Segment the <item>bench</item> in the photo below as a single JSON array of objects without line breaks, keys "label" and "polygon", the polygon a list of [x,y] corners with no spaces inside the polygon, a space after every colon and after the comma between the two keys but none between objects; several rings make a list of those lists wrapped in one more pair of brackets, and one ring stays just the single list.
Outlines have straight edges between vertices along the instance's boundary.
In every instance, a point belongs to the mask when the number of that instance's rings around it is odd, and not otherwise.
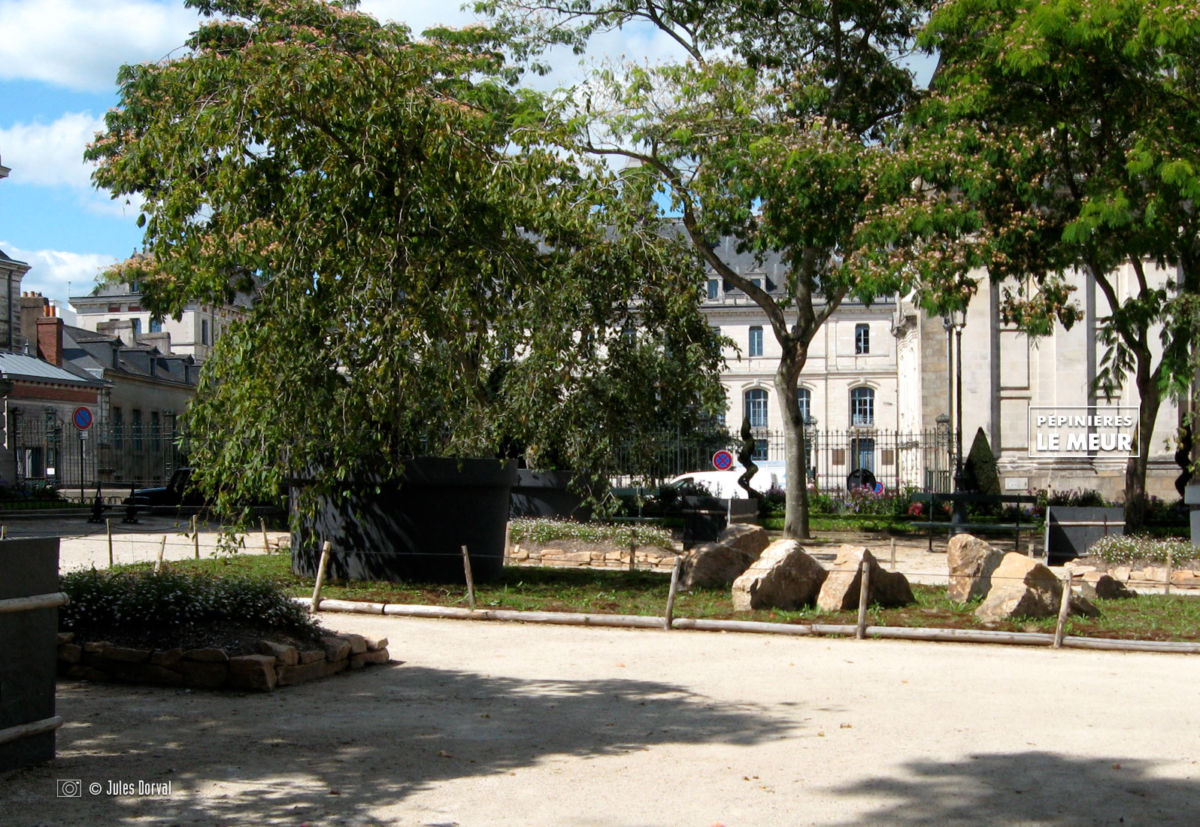
[{"label": "bench", "polygon": [[[928,504],[931,518],[937,514],[939,504],[948,502],[953,506],[951,518],[946,521],[931,520],[913,523],[916,527],[928,529],[928,548],[931,553],[934,529],[946,528],[950,537],[958,533],[975,532],[1012,532],[1015,536],[1016,549],[1020,552],[1020,531],[1034,529],[1033,521],[1022,524],[1019,505],[1036,505],[1037,497],[1033,495],[997,495],[961,492],[951,493],[917,493],[911,495],[914,501]],[[993,505],[1018,505],[1017,516],[1015,523],[972,523],[967,521],[966,507],[970,504]]]}]

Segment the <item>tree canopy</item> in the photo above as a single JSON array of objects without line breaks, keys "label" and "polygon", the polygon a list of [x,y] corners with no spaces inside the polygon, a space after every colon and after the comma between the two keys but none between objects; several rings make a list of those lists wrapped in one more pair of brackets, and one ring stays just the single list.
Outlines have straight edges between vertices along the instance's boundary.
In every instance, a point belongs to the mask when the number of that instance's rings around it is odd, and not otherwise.
[{"label": "tree canopy", "polygon": [[[720,347],[698,312],[697,258],[622,207],[618,183],[602,167],[581,165],[545,141],[556,125],[534,93],[510,87],[493,36],[485,29],[440,30],[424,39],[355,11],[352,3],[315,0],[191,0],[205,18],[181,57],[121,68],[120,101],[88,155],[99,163],[94,180],[115,195],[141,195],[145,253],[122,266],[121,278],[140,281],[149,310],[176,315],[190,302],[225,303],[239,290],[256,296],[248,317],[219,341],[185,425],[202,480],[234,497],[260,496],[297,470],[321,467],[330,492],[363,466],[392,477],[413,454],[500,455],[539,445],[543,454],[582,467],[601,462],[605,449],[642,427],[694,422],[714,404]],[[598,390],[613,406],[597,405]]]},{"label": "tree canopy", "polygon": [[[1139,455],[1130,461],[1125,485],[1129,525],[1141,525],[1147,460],[1155,418],[1165,394],[1185,395],[1194,378],[1195,297],[1200,286],[1200,226],[1194,204],[1200,192],[1200,53],[1200,15],[1194,7],[1155,0],[953,0],[938,7],[922,35],[922,44],[942,57],[932,96],[910,116],[910,173],[924,184],[896,207],[910,235],[895,240],[896,255],[926,272],[933,303],[952,301],[973,287],[970,269],[980,266],[1005,286],[1007,315],[1032,335],[1048,333],[1056,320],[1068,326],[1081,315],[1063,276],[1072,269],[1085,273],[1103,295],[1110,313],[1099,321],[1098,337],[1106,347],[1098,374],[1098,390],[1109,394],[1132,376],[1140,395]],[[1132,289],[1122,290],[1116,273],[1122,267],[1133,273]],[[1149,271],[1154,264],[1171,272],[1166,284]]]},{"label": "tree canopy", "polygon": [[[773,0],[723,0],[716,2],[657,0],[497,0],[476,5],[495,14],[522,57],[532,61],[551,43],[581,48],[599,31],[634,24],[653,25],[680,46],[682,59],[653,66],[630,64],[598,70],[585,82],[559,99],[565,121],[573,127],[566,145],[584,154],[625,159],[626,197],[653,212],[679,214],[686,237],[713,272],[760,305],[783,352],[774,385],[784,416],[788,478],[785,533],[801,537],[808,534],[803,420],[795,393],[811,341],[830,315],[849,297],[866,302],[894,295],[906,282],[904,274],[878,267],[865,253],[874,249],[874,240],[859,233],[863,217],[873,204],[889,201],[896,183],[887,136],[914,92],[912,74],[900,64],[913,42],[917,21],[928,6],[921,0],[837,3]],[[713,242],[732,235],[739,253],[780,257],[788,272],[776,291],[760,285],[722,259]],[[651,197],[669,198],[671,208],[661,211]]]}]

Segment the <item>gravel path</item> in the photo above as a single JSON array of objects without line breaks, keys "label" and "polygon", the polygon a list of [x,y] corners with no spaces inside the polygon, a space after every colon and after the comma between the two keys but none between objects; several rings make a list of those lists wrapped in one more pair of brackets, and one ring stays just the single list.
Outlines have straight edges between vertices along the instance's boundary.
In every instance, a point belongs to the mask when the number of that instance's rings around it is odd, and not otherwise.
[{"label": "gravel path", "polygon": [[[389,637],[394,664],[259,696],[67,683],[59,686],[59,711],[66,719],[55,764],[0,775],[6,825],[184,824],[631,825],[990,824],[1193,824],[1200,806],[1200,709],[1194,704],[1200,661],[1194,657],[996,647],[623,630],[325,615],[329,627]],[[171,782],[170,796],[108,795],[107,783]],[[82,799],[55,798],[58,779],[81,779]],[[101,784],[106,792],[89,796],[88,785]]]}]

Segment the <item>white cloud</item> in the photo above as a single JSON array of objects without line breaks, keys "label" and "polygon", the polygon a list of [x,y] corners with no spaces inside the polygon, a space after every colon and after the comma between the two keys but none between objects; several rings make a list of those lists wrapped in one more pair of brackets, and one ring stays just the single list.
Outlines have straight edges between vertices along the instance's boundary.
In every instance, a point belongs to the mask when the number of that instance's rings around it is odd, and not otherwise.
[{"label": "white cloud", "polygon": [[151,0],[0,0],[0,79],[20,79],[41,81],[75,90],[100,92],[112,90],[118,67],[123,64],[159,60],[181,46],[197,25],[197,13],[177,0],[158,2]]},{"label": "white cloud", "polygon": [[434,25],[463,26],[480,19],[474,12],[463,10],[460,3],[453,0],[363,0],[360,6],[360,10],[381,20],[401,22],[408,26],[416,36],[424,30]]},{"label": "white cloud", "polygon": [[0,246],[11,258],[28,263],[31,267],[22,280],[21,290],[38,292],[57,301],[61,307],[65,307],[66,299],[72,295],[86,295],[91,291],[99,274],[117,260],[110,255],[49,250],[24,250],[0,239]]},{"label": "white cloud", "polygon": [[91,165],[85,163],[82,156],[87,145],[103,127],[103,120],[88,113],[66,113],[49,125],[37,122],[16,124],[9,128],[0,128],[0,143],[5,165],[11,168],[10,180],[31,185],[46,186],[63,186],[81,189],[90,189]]},{"label": "white cloud", "polygon": [[8,179],[11,183],[48,187],[63,187],[74,191],[80,206],[92,214],[108,217],[127,218],[137,215],[141,204],[141,198],[112,200],[106,192],[94,190],[90,177],[94,166],[84,161],[82,156],[85,148],[103,127],[103,120],[88,113],[66,113],[49,125],[38,122],[14,124],[11,128],[0,128],[0,148],[4,162],[12,171]]}]

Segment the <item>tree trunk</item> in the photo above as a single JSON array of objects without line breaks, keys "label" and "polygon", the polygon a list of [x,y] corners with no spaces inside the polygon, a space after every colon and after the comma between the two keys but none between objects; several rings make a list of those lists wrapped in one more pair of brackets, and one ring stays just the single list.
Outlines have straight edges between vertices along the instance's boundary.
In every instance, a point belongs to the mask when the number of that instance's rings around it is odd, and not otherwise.
[{"label": "tree trunk", "polygon": [[1157,383],[1147,369],[1143,371],[1140,356],[1137,382],[1140,399],[1139,408],[1138,444],[1136,453],[1127,461],[1124,492],[1125,506],[1125,530],[1127,534],[1140,530],[1144,525],[1146,513],[1146,479],[1151,440],[1155,422],[1161,403],[1161,393]]},{"label": "tree trunk", "polygon": [[787,477],[785,504],[784,537],[797,540],[810,538],[807,486],[807,467],[804,448],[805,440],[804,425],[797,396],[798,377],[807,357],[807,346],[794,343],[785,344],[775,376],[775,389],[781,401],[785,446],[785,462]]}]

